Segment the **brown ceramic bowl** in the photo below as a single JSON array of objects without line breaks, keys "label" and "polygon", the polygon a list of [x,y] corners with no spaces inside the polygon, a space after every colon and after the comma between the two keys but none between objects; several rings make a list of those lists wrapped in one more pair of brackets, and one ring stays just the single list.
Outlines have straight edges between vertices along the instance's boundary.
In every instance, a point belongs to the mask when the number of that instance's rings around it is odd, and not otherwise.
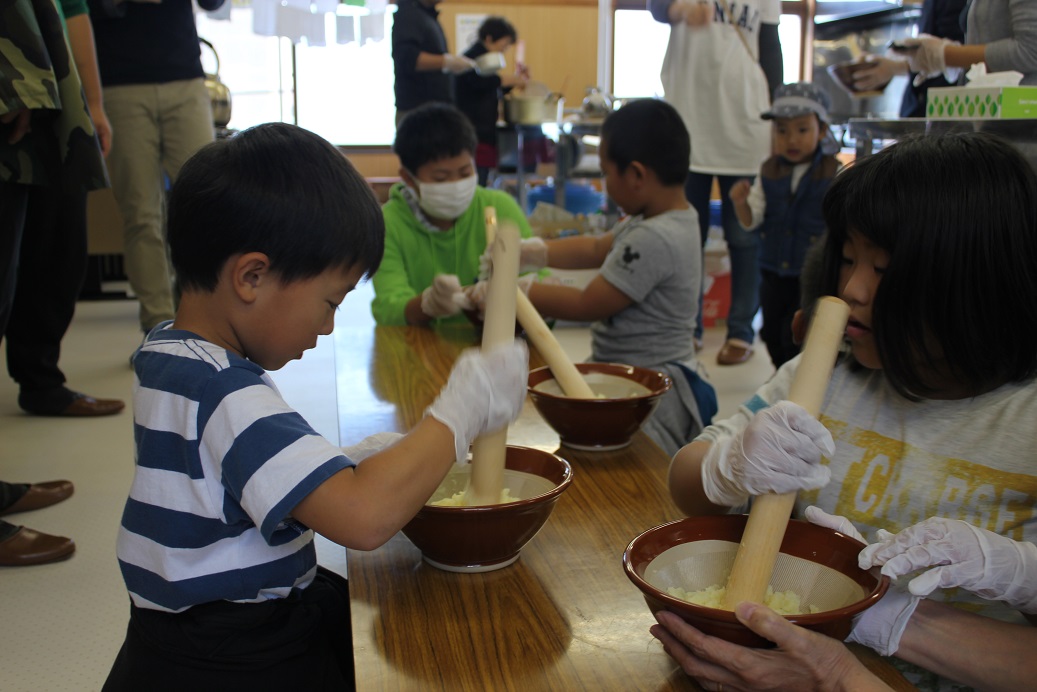
[{"label": "brown ceramic bowl", "polygon": [[577,399],[563,396],[548,367],[537,368],[529,373],[528,391],[536,408],[544,419],[559,435],[563,445],[576,449],[592,451],[604,451],[618,449],[629,445],[632,437],[658,405],[660,398],[673,386],[670,377],[664,373],[634,366],[610,363],[577,363],[576,367],[596,393],[603,394],[605,398],[589,399]]},{"label": "brown ceramic bowl", "polygon": [[888,82],[875,89],[869,90],[862,90],[854,83],[854,77],[858,71],[869,68],[869,63],[859,61],[855,62],[845,62],[828,66],[827,71],[831,78],[853,97],[860,98],[874,97],[882,94]]},{"label": "brown ceramic bowl", "polygon": [[[696,605],[669,594],[666,588],[677,585],[690,591],[704,589],[714,584],[723,586],[747,520],[747,515],[720,515],[695,517],[660,525],[639,535],[627,546],[623,559],[625,574],[640,589],[652,613],[662,610],[672,611],[703,632],[740,645],[761,648],[774,645],[742,625],[731,611]],[[879,578],[858,567],[857,557],[864,544],[844,534],[803,521],[791,520],[786,530],[771,583],[775,591],[795,590],[805,606],[816,604],[823,612],[785,616],[790,622],[841,640],[849,634],[853,617],[876,603],[888,589],[888,577]]]},{"label": "brown ceramic bowl", "polygon": [[[568,462],[553,454],[528,447],[508,446],[506,452],[504,485],[518,501],[503,504],[461,507],[425,505],[401,531],[421,550],[425,561],[441,569],[457,572],[483,572],[503,568],[516,561],[523,546],[534,537],[547,520],[555,503],[572,481],[572,469]],[[470,477],[471,465],[454,467],[429,501],[452,496],[466,487]]]}]

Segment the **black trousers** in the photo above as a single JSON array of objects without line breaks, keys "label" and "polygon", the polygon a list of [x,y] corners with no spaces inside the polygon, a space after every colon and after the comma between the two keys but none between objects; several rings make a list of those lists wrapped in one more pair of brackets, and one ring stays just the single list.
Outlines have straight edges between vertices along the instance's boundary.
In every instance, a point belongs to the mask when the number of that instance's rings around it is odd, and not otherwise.
[{"label": "black trousers", "polygon": [[87,268],[86,191],[62,191],[59,186],[30,186],[24,232],[19,255],[15,293],[9,321],[3,334],[6,341],[8,372],[24,392],[42,392],[61,390],[66,380],[58,365],[62,340],[71,322]]},{"label": "black trousers", "polygon": [[196,606],[177,614],[133,607],[126,638],[104,686],[102,692],[191,692],[245,690],[250,692],[296,690],[340,692],[355,689],[348,587],[348,581],[332,572],[318,566],[318,574],[307,589],[294,591],[290,597],[252,604],[217,602]]},{"label": "black trousers", "polygon": [[760,302],[763,318],[760,335],[767,348],[775,368],[796,356],[800,350],[800,346],[793,341],[792,322],[794,315],[801,305],[799,276],[781,276],[768,270],[761,270]]}]

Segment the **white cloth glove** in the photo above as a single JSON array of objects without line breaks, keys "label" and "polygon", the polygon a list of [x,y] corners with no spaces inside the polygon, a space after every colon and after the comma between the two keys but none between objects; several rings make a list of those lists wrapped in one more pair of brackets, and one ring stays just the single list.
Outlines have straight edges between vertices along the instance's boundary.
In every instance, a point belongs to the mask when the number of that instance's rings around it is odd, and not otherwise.
[{"label": "white cloth glove", "polygon": [[757,413],[744,430],[735,436],[722,438],[714,442],[704,458],[701,469],[703,488],[708,499],[715,504],[728,507],[744,504],[749,497],[771,492],[779,494],[822,487],[830,481],[830,470],[820,462],[823,454],[831,455],[835,449],[831,433],[803,408],[789,401],[782,401]]},{"label": "white cloth glove", "polygon": [[447,53],[443,55],[443,66],[442,71],[446,73],[461,74],[467,72],[476,68],[476,62],[472,59],[465,56],[461,56]]},{"label": "white cloth glove", "polygon": [[350,460],[358,463],[390,446],[403,437],[403,434],[394,432],[380,432],[366,437],[354,445],[341,447],[343,452]]},{"label": "white cloth glove", "polygon": [[854,618],[853,628],[845,641],[859,643],[872,649],[884,656],[891,656],[897,651],[903,633],[921,598],[910,594],[891,584],[885,595],[877,603]]},{"label": "white cloth glove", "polygon": [[903,59],[894,59],[878,56],[868,56],[864,63],[868,65],[868,69],[859,69],[853,76],[855,90],[868,91],[883,89],[891,81],[894,76],[908,74],[908,61]]},{"label": "white cloth glove", "polygon": [[805,517],[810,523],[840,532],[866,544],[867,542],[862,535],[850,521],[844,517],[837,515],[831,515],[817,507],[812,505],[807,507],[804,513]]},{"label": "white cloth glove", "polygon": [[467,349],[459,357],[443,390],[425,412],[445,425],[454,433],[456,459],[457,463],[466,463],[471,442],[480,435],[499,430],[515,420],[521,411],[525,399],[528,376],[528,350],[524,341],[516,340],[509,344],[498,347],[485,354],[477,349]]},{"label": "white cloth glove", "polygon": [[961,521],[933,517],[894,534],[879,531],[879,541],[862,551],[859,561],[862,570],[881,565],[881,572],[893,578],[931,567],[908,583],[908,589],[914,596],[924,596],[939,588],[960,587],[986,599],[1002,601],[1024,613],[1037,614],[1037,547],[1033,543],[1016,541]]},{"label": "white cloth glove", "polygon": [[424,314],[432,318],[448,317],[459,313],[462,307],[455,301],[454,296],[462,292],[462,288],[457,275],[447,274],[438,274],[433,278],[433,283],[421,293],[421,309]]},{"label": "white cloth glove", "polygon": [[[546,243],[539,237],[523,238],[520,243],[519,273],[524,274],[530,272],[535,272],[547,266],[548,258],[548,249]],[[480,281],[487,281],[492,274],[492,263],[491,248],[488,247],[480,257],[479,274]]]}]

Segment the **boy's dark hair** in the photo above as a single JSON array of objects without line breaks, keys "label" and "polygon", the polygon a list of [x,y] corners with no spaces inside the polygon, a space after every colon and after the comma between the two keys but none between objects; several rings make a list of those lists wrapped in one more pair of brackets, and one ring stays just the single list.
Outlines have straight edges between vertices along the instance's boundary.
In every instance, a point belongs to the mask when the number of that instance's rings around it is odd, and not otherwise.
[{"label": "boy's dark hair", "polygon": [[836,177],[822,202],[828,230],[824,269],[825,294],[837,294],[846,236],[857,232],[890,254],[872,304],[872,330],[885,374],[898,393],[913,400],[939,393],[948,380],[957,382],[968,395],[979,395],[1006,383],[1026,381],[1037,375],[1037,227],[1037,177],[1028,162],[1008,142],[984,132],[910,138],[855,163]]},{"label": "boy's dark hair", "polygon": [[260,251],[270,257],[271,267],[284,283],[315,277],[329,268],[362,266],[368,278],[378,269],[384,249],[384,219],[372,189],[346,158],[329,142],[307,130],[289,124],[275,123],[256,126],[202,148],[184,164],[170,193],[168,235],[173,266],[181,289],[215,290],[223,264],[235,254]]},{"label": "boy's dark hair", "polygon": [[514,27],[508,20],[503,17],[497,16],[491,16],[483,21],[478,30],[478,40],[481,42],[488,38],[493,41],[497,41],[505,37],[509,37],[513,43],[517,40],[517,33]]},{"label": "boy's dark hair", "polygon": [[451,105],[432,101],[407,113],[398,127],[393,147],[403,167],[415,175],[420,167],[429,162],[457,156],[464,153],[474,154],[477,144],[476,133],[469,119],[459,110]]},{"label": "boy's dark hair", "polygon": [[601,130],[602,154],[616,165],[621,174],[635,160],[651,170],[664,186],[683,185],[688,175],[691,149],[690,137],[681,117],[671,105],[659,99],[641,99],[629,103],[606,117]]}]

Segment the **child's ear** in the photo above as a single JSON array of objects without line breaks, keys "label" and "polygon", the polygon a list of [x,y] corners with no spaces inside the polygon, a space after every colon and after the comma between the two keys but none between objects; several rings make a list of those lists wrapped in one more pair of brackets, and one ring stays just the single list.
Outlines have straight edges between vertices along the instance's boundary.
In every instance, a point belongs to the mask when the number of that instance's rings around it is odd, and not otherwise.
[{"label": "child's ear", "polygon": [[637,161],[633,161],[627,166],[626,173],[631,176],[631,181],[637,183],[642,184],[648,180],[649,170],[643,163]]},{"label": "child's ear", "polygon": [[231,272],[230,279],[234,292],[245,302],[250,303],[255,300],[259,290],[265,282],[271,280],[269,256],[259,252],[250,252],[238,256],[231,261]]},{"label": "child's ear", "polygon": [[791,328],[794,343],[801,346],[805,341],[807,326],[807,317],[803,309],[798,309],[794,314],[792,321]]}]

